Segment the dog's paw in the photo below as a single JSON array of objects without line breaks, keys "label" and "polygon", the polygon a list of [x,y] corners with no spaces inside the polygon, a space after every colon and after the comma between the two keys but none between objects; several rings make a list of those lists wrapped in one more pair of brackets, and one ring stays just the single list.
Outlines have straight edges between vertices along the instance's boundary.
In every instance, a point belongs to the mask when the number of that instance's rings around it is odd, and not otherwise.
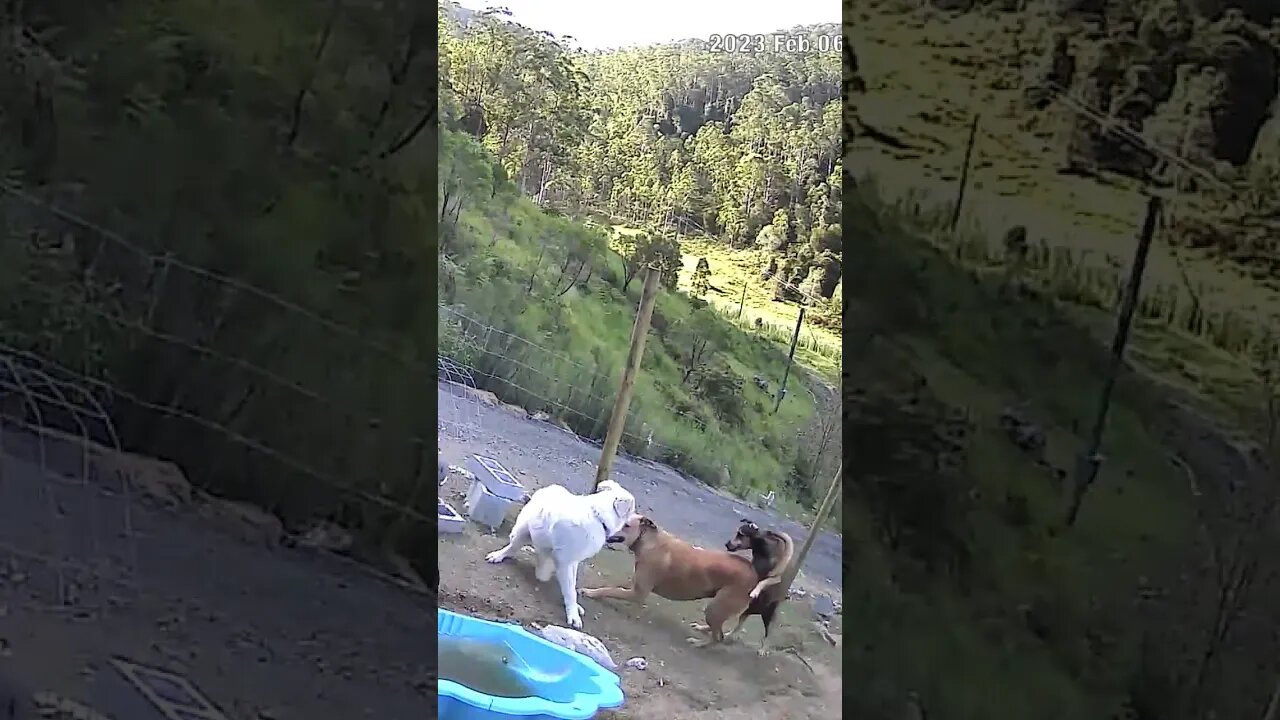
[{"label": "dog's paw", "polygon": [[500,563],[505,560],[505,556],[500,549],[499,551],[489,552],[485,557],[486,562],[493,564]]},{"label": "dog's paw", "polygon": [[574,607],[571,611],[567,611],[566,616],[567,622],[572,629],[581,629],[583,625],[581,617],[582,612],[580,607]]},{"label": "dog's paw", "polygon": [[761,591],[757,588],[752,590],[749,594],[749,599],[753,600],[757,599]]},{"label": "dog's paw", "polygon": [[596,598],[598,595],[598,589],[594,588],[582,588],[578,591],[580,595],[589,598]]}]

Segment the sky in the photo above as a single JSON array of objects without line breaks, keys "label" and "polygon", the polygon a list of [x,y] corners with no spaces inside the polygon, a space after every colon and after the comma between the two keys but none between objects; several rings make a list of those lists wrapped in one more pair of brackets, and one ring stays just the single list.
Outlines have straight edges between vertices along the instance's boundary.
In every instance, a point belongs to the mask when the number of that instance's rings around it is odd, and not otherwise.
[{"label": "sky", "polygon": [[509,8],[514,21],[534,29],[549,31],[558,36],[573,36],[578,46],[588,50],[642,45],[716,35],[771,32],[797,25],[841,22],[842,0],[786,0],[777,3],[760,0],[564,0],[459,0],[463,7],[479,11],[491,6]]}]

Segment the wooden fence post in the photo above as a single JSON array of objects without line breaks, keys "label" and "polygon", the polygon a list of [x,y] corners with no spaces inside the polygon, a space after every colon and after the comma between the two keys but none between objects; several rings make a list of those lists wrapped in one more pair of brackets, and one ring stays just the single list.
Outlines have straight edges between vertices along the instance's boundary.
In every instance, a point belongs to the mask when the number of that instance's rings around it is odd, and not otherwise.
[{"label": "wooden fence post", "polygon": [[624,368],[617,397],[613,406],[597,470],[594,487],[598,489],[600,483],[608,478],[611,465],[621,439],[635,382],[642,360],[644,347],[657,294],[661,271],[657,266],[648,266],[639,307],[633,329],[630,348]]},{"label": "wooden fence post", "polygon": [[957,196],[949,223],[949,232],[954,233],[960,218],[969,177],[972,154],[976,139],[976,134],[981,115],[975,114],[972,120],[968,137],[959,183]]},{"label": "wooden fence post", "polygon": [[1122,300],[1110,351],[1110,362],[1101,392],[1098,406],[1089,437],[1087,448],[1078,461],[1070,500],[1065,519],[1066,528],[1074,527],[1085,496],[1097,477],[1101,463],[1100,448],[1114,388],[1124,364],[1124,356],[1135,310],[1139,301],[1142,281],[1161,206],[1161,198],[1157,195],[1150,195],[1141,232]]},{"label": "wooden fence post", "polygon": [[788,591],[822,527],[822,526],[835,504],[836,499],[841,496],[843,462],[842,461],[833,478],[830,486],[824,498],[817,511],[816,516],[801,547],[792,560],[790,566],[785,572],[781,583],[784,595]]}]

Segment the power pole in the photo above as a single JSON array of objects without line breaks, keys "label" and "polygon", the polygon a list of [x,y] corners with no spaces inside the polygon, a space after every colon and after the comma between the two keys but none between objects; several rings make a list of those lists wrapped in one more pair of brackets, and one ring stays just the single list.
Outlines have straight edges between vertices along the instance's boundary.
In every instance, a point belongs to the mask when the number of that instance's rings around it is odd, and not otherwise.
[{"label": "power pole", "polygon": [[969,176],[972,153],[976,139],[976,134],[981,114],[975,114],[971,122],[959,183],[958,192],[949,223],[949,232],[954,233],[959,221],[963,204]]},{"label": "power pole", "polygon": [[791,342],[787,362],[777,395],[775,404],[774,413],[776,414],[785,395],[786,391],[786,386],[793,360],[799,336],[805,313],[805,306],[801,304],[799,314]]},{"label": "power pole", "polygon": [[625,363],[618,393],[613,406],[597,470],[594,487],[598,488],[599,484],[608,478],[611,465],[621,439],[634,386],[635,379],[641,364],[645,342],[658,292],[658,283],[661,273],[660,269],[654,266],[648,266],[641,298],[631,337],[630,349]]},{"label": "power pole", "polygon": [[1118,377],[1123,368],[1125,351],[1135,310],[1137,306],[1146,265],[1161,207],[1161,198],[1154,194],[1149,196],[1144,220],[1124,293],[1110,350],[1110,362],[1101,392],[1099,403],[1090,434],[1086,451],[1078,461],[1071,500],[1066,517],[1066,526],[1071,528],[1075,524],[1085,495],[1096,480],[1102,459],[1099,453],[1112,394]]}]

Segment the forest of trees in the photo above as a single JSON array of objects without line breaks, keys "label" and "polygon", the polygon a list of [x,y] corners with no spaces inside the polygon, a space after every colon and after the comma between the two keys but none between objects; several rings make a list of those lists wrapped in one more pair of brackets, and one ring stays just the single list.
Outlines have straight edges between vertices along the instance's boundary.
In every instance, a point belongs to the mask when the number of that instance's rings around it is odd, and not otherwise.
[{"label": "forest of trees", "polygon": [[[783,303],[803,301],[818,309],[807,316],[837,322],[840,255],[839,75],[837,53],[725,57],[698,41],[612,52],[585,52],[552,35],[520,26],[503,11],[475,12],[442,2],[439,22],[441,135],[439,162],[440,302],[531,342],[526,358],[466,357],[484,378],[507,377],[511,361],[527,369],[516,384],[494,379],[490,388],[505,402],[544,408],[581,435],[599,434],[603,409],[586,393],[554,382],[561,356],[578,363],[579,383],[592,389],[610,382],[626,351],[636,301],[646,264],[660,267],[661,286],[641,380],[631,405],[624,447],[736,492],[774,489],[811,506],[822,493],[814,486],[834,456],[827,442],[835,419],[822,426],[814,394],[796,387],[810,378],[793,367],[787,401],[779,406],[773,393],[786,372],[789,326],[778,336],[743,332],[706,301],[713,285],[706,257],[692,263],[691,284],[684,286],[685,238],[721,243],[727,256],[750,250],[748,277]],[[442,321],[442,349],[458,331]],[[814,447],[797,436],[797,428],[813,429]],[[549,381],[535,393],[527,387],[539,378]],[[464,355],[474,351],[460,344],[446,350]],[[832,25],[804,32],[838,32]]]},{"label": "forest of trees", "polygon": [[[552,35],[523,28],[500,12],[473,13],[442,2],[439,22],[442,122],[476,137],[499,161],[501,172],[544,207],[572,213],[605,213],[615,220],[676,236],[697,232],[738,248],[760,247],[775,256],[762,280],[776,279],[779,300],[832,298],[841,278],[840,66],[837,52],[720,54],[699,41],[615,51],[580,52]],[[839,33],[835,24],[793,30],[818,35]]]}]

